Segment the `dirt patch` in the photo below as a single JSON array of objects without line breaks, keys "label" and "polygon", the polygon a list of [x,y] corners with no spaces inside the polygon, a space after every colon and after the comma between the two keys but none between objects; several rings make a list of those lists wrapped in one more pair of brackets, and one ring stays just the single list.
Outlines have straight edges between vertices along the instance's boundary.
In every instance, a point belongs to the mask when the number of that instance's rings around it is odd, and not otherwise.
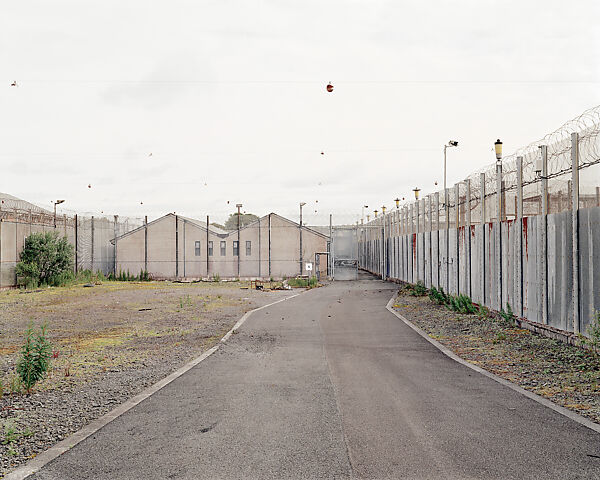
[{"label": "dirt patch", "polygon": [[[4,388],[4,395],[0,400],[0,478],[13,469],[162,378],[216,344],[245,312],[294,293],[289,291],[258,291],[240,288],[240,283],[203,283],[187,284],[164,282],[109,282],[90,288],[76,286],[65,288],[52,288],[27,294],[17,291],[0,292],[0,375]],[[45,322],[53,350],[52,368],[46,378],[36,386],[32,395],[11,393],[11,385],[24,332],[30,322],[39,325]]]},{"label": "dirt patch", "polygon": [[433,303],[427,296],[417,297],[408,295],[407,290],[401,290],[394,307],[399,313],[467,361],[478,366],[594,421],[600,424],[600,357],[592,352],[554,340],[528,330],[518,328],[502,319],[460,314],[450,311],[444,306]]}]

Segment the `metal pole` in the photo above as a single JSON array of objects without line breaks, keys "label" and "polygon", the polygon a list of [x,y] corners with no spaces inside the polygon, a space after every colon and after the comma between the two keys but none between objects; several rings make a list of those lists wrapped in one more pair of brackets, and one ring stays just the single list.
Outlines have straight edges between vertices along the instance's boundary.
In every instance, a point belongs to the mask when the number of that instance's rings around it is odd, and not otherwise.
[{"label": "metal pole", "polygon": [[240,212],[242,205],[238,204],[236,205],[237,209],[237,246],[238,244],[237,251],[237,271],[238,281],[240,277],[240,259],[241,255],[240,234],[240,218],[241,212]]},{"label": "metal pole", "polygon": [[460,188],[459,184],[455,184],[455,225],[456,231],[454,236],[456,241],[455,249],[454,254],[453,264],[455,264],[455,271],[456,291],[457,295],[461,293],[460,290],[460,261],[459,257],[460,249],[460,206]]},{"label": "metal pole", "polygon": [[447,145],[444,145],[444,182],[443,187],[445,192],[447,187],[446,182],[446,159],[447,153],[446,155]]},{"label": "metal pole", "polygon": [[261,278],[261,269],[262,265],[261,264],[262,259],[261,244],[261,225],[262,219],[259,219],[258,224],[258,278]]},{"label": "metal pole", "polygon": [[114,223],[113,227],[114,231],[114,247],[113,252],[114,256],[113,273],[116,277],[117,269],[117,258],[118,252],[117,247],[118,225],[118,215],[114,215]]},{"label": "metal pole", "polygon": [[94,221],[94,216],[91,216],[91,271],[94,272],[94,232],[95,228]]},{"label": "metal pole", "polygon": [[186,276],[186,223],[187,223],[185,219],[183,219],[183,270],[183,278],[187,277]]},{"label": "metal pole", "polygon": [[485,261],[486,251],[486,237],[487,225],[485,215],[486,210],[485,203],[486,192],[485,181],[485,173],[480,173],[480,185],[481,219],[481,244],[480,267],[479,272],[480,278],[481,300],[481,304],[485,306],[486,299],[485,295],[486,277]]},{"label": "metal pole", "polygon": [[300,275],[304,274],[303,273],[303,267],[302,236],[302,208],[303,206],[301,202],[300,205],[300,210],[299,231],[299,257],[300,271]]},{"label": "metal pole", "polygon": [[445,277],[446,292],[450,294],[449,275],[449,221],[450,217],[449,204],[449,193],[448,189],[444,186],[444,193],[445,215],[446,219],[445,230],[445,273],[446,279]]},{"label": "metal pole", "polygon": [[548,203],[548,163],[547,146],[542,144],[541,149],[542,170],[541,179],[541,217],[539,218],[540,236],[540,245],[538,257],[538,261],[540,278],[540,289],[541,287],[540,297],[542,309],[542,323],[548,325],[548,292],[547,269],[548,258],[547,251],[547,225]]},{"label": "metal pole", "polygon": [[179,266],[178,262],[179,254],[179,242],[178,221],[178,217],[179,216],[175,215],[175,277],[178,278],[179,276]]},{"label": "metal pole", "polygon": [[578,133],[571,133],[571,152],[572,174],[572,226],[573,266],[573,332],[576,334],[580,333],[580,318],[579,269],[579,224],[578,220],[579,202],[579,156]]},{"label": "metal pole", "polygon": [[472,266],[471,243],[472,217],[471,219],[471,179],[465,179],[466,194],[465,203],[466,223],[464,231],[465,231],[465,248],[466,256],[465,260],[466,288],[466,295],[472,298],[472,281],[471,270]]},{"label": "metal pole", "polygon": [[271,254],[271,213],[269,213],[268,220],[268,265],[269,277],[270,279],[272,275]]},{"label": "metal pole", "polygon": [[75,244],[75,253],[74,251],[75,259],[75,274],[79,273],[78,272],[78,216],[76,213],[74,216],[74,224]]},{"label": "metal pole", "polygon": [[144,268],[145,272],[148,272],[148,219],[147,214],[144,218]]},{"label": "metal pole", "polygon": [[497,292],[498,310],[503,309],[502,280],[503,282],[502,273],[502,237],[501,233],[502,229],[502,224],[501,217],[503,204],[502,199],[502,163],[498,160],[496,167],[497,195],[497,211],[496,256],[497,276],[498,288]]},{"label": "metal pole", "polygon": [[329,269],[328,274],[329,274],[332,279],[333,277],[333,259],[332,257],[333,253],[332,246],[333,248],[332,226],[332,214],[330,214],[329,219],[329,242],[328,261]]},{"label": "metal pole", "polygon": [[518,156],[516,160],[517,178],[517,195],[516,214],[517,220],[516,225],[517,253],[518,258],[516,260],[515,265],[517,270],[516,275],[517,289],[516,289],[518,305],[517,306],[517,312],[520,317],[524,317],[523,298],[523,156]]},{"label": "metal pole", "polygon": [[210,224],[209,219],[209,215],[207,215],[206,220],[206,227],[207,225],[206,232],[206,272],[207,280],[209,277],[209,241],[210,243],[209,236],[209,226]]}]

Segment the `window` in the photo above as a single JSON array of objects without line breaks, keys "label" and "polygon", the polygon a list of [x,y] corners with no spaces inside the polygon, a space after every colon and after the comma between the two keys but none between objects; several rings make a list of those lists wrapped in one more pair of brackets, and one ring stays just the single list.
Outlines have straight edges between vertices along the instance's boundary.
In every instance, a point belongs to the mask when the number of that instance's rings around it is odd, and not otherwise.
[{"label": "window", "polygon": [[209,241],[208,244],[208,256],[213,256],[213,241]]},{"label": "window", "polygon": [[201,254],[201,242],[199,241],[195,241],[195,256],[200,256]]},{"label": "window", "polygon": [[233,256],[238,256],[239,254],[239,245],[238,241],[233,241]]},{"label": "window", "polygon": [[246,241],[246,256],[251,256],[251,241]]},{"label": "window", "polygon": [[226,241],[221,241],[220,244],[220,255],[222,256],[226,256]]}]

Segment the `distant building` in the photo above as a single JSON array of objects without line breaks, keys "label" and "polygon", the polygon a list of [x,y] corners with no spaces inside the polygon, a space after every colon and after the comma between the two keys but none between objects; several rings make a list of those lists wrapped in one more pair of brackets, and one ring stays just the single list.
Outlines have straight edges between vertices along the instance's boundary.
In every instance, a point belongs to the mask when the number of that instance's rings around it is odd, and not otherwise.
[{"label": "distant building", "polygon": [[[316,261],[320,262],[320,273],[325,276],[327,269],[327,255],[319,255],[327,252],[329,237],[306,226],[302,226],[302,255],[300,255],[300,225],[277,214],[271,213],[240,229],[238,242],[238,230],[226,231],[201,221],[173,214],[168,214],[111,240],[116,249],[116,271],[129,271],[132,275],[144,270],[157,279],[195,279],[210,278],[216,275],[222,278],[272,278],[293,277],[301,274],[300,259],[302,257],[302,275],[316,274]],[[306,269],[307,263],[312,267],[310,271]]]}]

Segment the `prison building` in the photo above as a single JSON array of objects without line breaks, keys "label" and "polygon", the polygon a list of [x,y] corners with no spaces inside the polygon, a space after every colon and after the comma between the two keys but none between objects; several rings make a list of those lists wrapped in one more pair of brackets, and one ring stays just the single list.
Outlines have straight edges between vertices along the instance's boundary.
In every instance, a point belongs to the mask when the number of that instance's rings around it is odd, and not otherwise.
[{"label": "prison building", "polygon": [[[326,275],[327,265],[326,253],[328,248],[329,237],[306,226],[301,229],[299,224],[274,213],[269,214],[250,224],[233,231],[226,231],[202,221],[170,213],[117,237],[112,240],[116,253],[115,271],[128,271],[134,275],[145,269],[154,279],[204,279],[213,277],[250,279],[255,278],[274,279],[316,274],[315,268],[320,268],[320,273]],[[312,270],[306,270],[307,264],[311,264]],[[302,243],[302,255],[299,251]]]}]

